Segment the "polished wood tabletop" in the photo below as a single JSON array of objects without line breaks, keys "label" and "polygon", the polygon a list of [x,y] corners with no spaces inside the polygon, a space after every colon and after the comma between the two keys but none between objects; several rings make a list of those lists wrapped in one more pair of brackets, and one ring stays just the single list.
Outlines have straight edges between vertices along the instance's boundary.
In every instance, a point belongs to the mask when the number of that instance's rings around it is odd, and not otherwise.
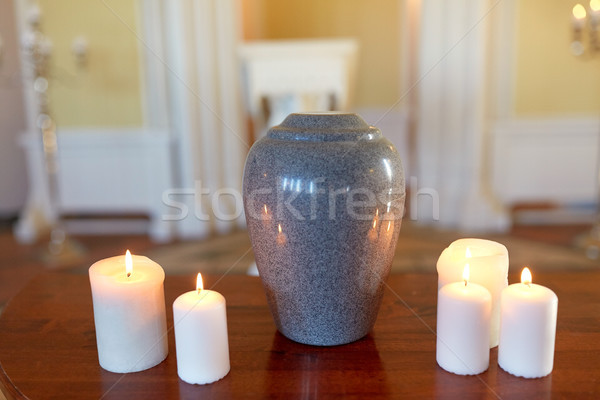
[{"label": "polished wood tabletop", "polygon": [[[41,274],[9,303],[0,318],[0,384],[8,399],[17,398],[43,399],[173,399],[222,398],[247,399],[280,398],[478,398],[503,399],[600,398],[600,272],[586,272],[534,274],[534,281],[554,289],[559,299],[555,361],[553,373],[545,378],[527,380],[510,375],[497,366],[497,349],[492,349],[489,370],[477,376],[458,376],[442,370],[435,362],[436,276],[431,274],[390,275],[375,329],[366,337],[348,345],[327,348],[302,345],[288,340],[276,331],[259,278],[239,275],[205,277],[205,286],[221,292],[227,300],[231,371],[224,379],[209,385],[190,385],[177,378],[173,330],[169,329],[169,356],[160,365],[145,371],[128,374],[117,374],[104,371],[98,364],[89,277],[56,272]],[[179,294],[194,288],[195,277],[167,276],[165,284],[169,328],[173,325],[171,304]],[[516,282],[517,276],[510,275],[510,282]]]}]

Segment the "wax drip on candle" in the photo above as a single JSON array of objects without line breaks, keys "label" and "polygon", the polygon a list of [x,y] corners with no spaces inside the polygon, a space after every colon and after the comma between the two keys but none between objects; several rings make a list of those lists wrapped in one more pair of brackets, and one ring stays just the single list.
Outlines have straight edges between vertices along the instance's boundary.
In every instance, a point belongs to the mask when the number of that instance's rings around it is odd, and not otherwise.
[{"label": "wax drip on candle", "polygon": [[529,287],[531,287],[532,279],[532,275],[528,267],[524,267],[524,268],[521,275],[521,283],[526,285]]},{"label": "wax drip on candle", "polygon": [[197,281],[196,285],[197,293],[200,294],[203,289],[203,280],[201,274],[202,273],[198,273],[197,277]]},{"label": "wax drip on candle", "polygon": [[128,278],[131,276],[133,267],[132,256],[129,250],[126,251],[125,259],[126,269],[126,273]]},{"label": "wax drip on candle", "polygon": [[463,278],[465,286],[467,286],[468,281],[470,276],[470,271],[469,264],[467,263],[464,268],[463,271]]}]

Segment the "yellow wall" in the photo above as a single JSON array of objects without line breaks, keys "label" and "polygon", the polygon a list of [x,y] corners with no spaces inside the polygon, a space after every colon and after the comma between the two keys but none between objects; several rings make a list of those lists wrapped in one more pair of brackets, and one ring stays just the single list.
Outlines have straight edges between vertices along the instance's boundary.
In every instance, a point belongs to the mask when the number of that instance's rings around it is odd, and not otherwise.
[{"label": "yellow wall", "polygon": [[[140,63],[137,40],[119,18],[137,31],[136,10],[138,0],[107,0],[117,17],[101,2],[93,0],[38,0],[43,13],[43,29],[53,42],[53,76],[50,92],[52,113],[60,126],[117,126],[142,124],[142,108],[140,92]],[[244,39],[267,39],[330,37],[354,37],[359,40],[360,53],[355,106],[389,106],[400,97],[400,1],[326,0],[243,0]],[[569,45],[572,37],[570,11],[575,2],[567,1],[526,0],[516,1],[518,13],[514,103],[516,116],[536,116],[596,114],[600,111],[600,56],[593,60],[584,60],[571,55]],[[77,68],[71,50],[72,40],[79,35],[85,36],[89,44],[88,65],[83,69]]]},{"label": "yellow wall", "polygon": [[388,106],[399,100],[400,86],[400,2],[387,0],[381,1],[347,0],[243,0],[244,36],[246,40],[329,37],[353,37],[358,39],[360,48],[357,89],[355,101],[355,105],[360,107],[379,106]]},{"label": "yellow wall", "polygon": [[571,22],[571,10],[576,1],[517,0],[518,11],[515,100],[515,111],[518,116],[583,115],[600,113],[600,55],[596,59],[586,60],[572,56],[569,46],[572,39]]},{"label": "yellow wall", "polygon": [[[91,0],[38,0],[43,15],[42,26],[43,31],[53,42],[52,75],[50,94],[50,107],[59,127],[76,126],[108,126],[141,125],[142,121],[140,86],[140,64],[137,39],[120,19],[137,31],[136,12],[136,0],[107,0],[107,4],[114,10],[118,17],[111,12],[101,1]],[[84,69],[77,68],[71,49],[73,39],[81,34],[89,43],[88,63]]]}]

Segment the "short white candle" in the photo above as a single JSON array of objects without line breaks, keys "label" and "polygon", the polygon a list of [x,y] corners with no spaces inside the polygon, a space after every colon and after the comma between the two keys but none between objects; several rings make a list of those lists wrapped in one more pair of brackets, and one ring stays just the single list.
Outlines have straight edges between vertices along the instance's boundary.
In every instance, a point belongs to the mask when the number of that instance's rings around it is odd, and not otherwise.
[{"label": "short white candle", "polygon": [[174,321],[178,375],[184,381],[191,384],[206,384],[214,382],[226,376],[230,369],[225,298],[218,292],[202,289],[202,278],[198,273],[197,290],[185,293],[178,297],[173,304]]},{"label": "short white candle", "polygon": [[438,291],[436,360],[440,367],[449,372],[462,375],[474,375],[486,371],[489,365],[489,338],[491,307],[491,294],[487,289],[480,285],[469,282],[469,266],[465,265],[464,272],[464,282],[458,282],[447,284]]},{"label": "short white candle", "polygon": [[502,290],[508,286],[508,276],[509,261],[508,252],[505,246],[494,241],[472,238],[455,240],[450,246],[443,251],[437,262],[438,282],[438,290],[443,286],[449,283],[462,281],[462,271],[466,262],[470,265],[470,282],[484,286],[492,294],[492,308],[489,347],[492,348],[498,345],[498,338],[500,315],[500,297]]},{"label": "short white candle", "polygon": [[502,292],[501,303],[501,316],[500,339],[498,351],[498,363],[502,369],[514,375],[527,378],[536,378],[545,376],[552,372],[553,366],[558,300],[556,294],[551,290],[543,286],[532,283],[531,273],[528,268],[524,268],[521,278],[521,283],[513,284],[508,287]]},{"label": "short white candle", "polygon": [[108,258],[94,263],[89,269],[89,276],[92,292],[98,354],[100,366],[106,370],[118,373],[136,372],[153,367],[165,359],[168,353],[165,304],[163,286],[165,274],[160,265],[145,257],[130,254],[127,250],[127,255]]}]

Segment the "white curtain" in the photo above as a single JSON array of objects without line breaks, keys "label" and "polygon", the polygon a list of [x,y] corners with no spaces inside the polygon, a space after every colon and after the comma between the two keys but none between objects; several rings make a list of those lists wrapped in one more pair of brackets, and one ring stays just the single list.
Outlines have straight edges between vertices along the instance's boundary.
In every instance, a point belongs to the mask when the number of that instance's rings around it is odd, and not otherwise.
[{"label": "white curtain", "polygon": [[[433,190],[439,194],[439,221],[432,221],[434,216],[430,212],[434,207],[420,203],[418,220],[422,222],[432,222],[446,227],[470,231],[503,230],[508,227],[507,215],[497,206],[490,189],[490,151],[489,146],[491,77],[489,71],[492,56],[490,31],[495,2],[478,0],[462,0],[454,3],[442,0],[422,0],[420,14],[420,38],[418,66],[418,125],[416,138],[418,186],[425,194]],[[424,196],[417,196],[417,201],[422,202]]]},{"label": "white curtain", "polygon": [[170,207],[166,218],[172,221],[175,235],[186,238],[203,237],[214,232],[225,233],[245,225],[240,196],[243,165],[249,143],[245,128],[241,97],[238,46],[241,25],[239,15],[240,3],[236,0],[183,0],[164,2],[157,0],[145,0],[142,13],[144,28],[146,67],[147,106],[148,120],[155,119],[157,124],[167,124],[172,135],[173,151],[173,179],[176,187],[166,196]]}]

